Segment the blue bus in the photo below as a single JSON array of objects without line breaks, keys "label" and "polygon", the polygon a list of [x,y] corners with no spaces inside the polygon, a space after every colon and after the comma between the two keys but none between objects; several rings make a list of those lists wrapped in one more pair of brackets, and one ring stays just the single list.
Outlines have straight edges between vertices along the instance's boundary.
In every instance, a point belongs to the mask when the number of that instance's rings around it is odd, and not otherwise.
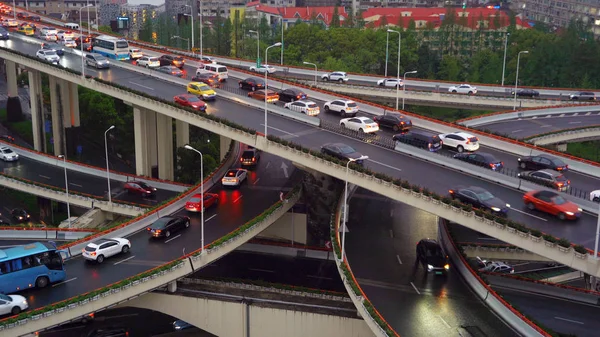
[{"label": "blue bus", "polygon": [[32,288],[43,288],[52,283],[64,281],[66,277],[66,273],[63,266],[63,259],[58,249],[53,243],[41,242],[37,242],[6,249],[0,249],[0,293],[5,294],[11,294],[20,291]]},{"label": "blue bus", "polygon": [[106,35],[101,35],[92,39],[92,50],[94,53],[98,53],[108,58],[118,60],[129,60],[130,58],[128,41],[124,39]]}]

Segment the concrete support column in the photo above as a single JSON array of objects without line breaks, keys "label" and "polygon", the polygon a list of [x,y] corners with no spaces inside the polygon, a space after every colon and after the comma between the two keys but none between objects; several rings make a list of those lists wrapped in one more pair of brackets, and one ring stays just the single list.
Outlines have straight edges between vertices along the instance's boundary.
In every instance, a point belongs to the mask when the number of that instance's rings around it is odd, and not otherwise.
[{"label": "concrete support column", "polygon": [[224,136],[220,136],[220,161],[222,161],[227,153],[229,149],[230,145],[232,141],[231,139]]},{"label": "concrete support column", "polygon": [[54,156],[63,155],[63,122],[61,110],[64,108],[59,100],[59,91],[61,91],[59,87],[59,80],[53,76],[49,76],[50,98],[51,107],[52,127],[52,136],[54,152]]},{"label": "concrete support column", "polygon": [[68,82],[69,94],[68,98],[70,102],[70,108],[69,123],[64,125],[69,125],[75,127],[80,127],[80,113],[79,108],[78,89],[78,85],[72,82]]},{"label": "concrete support column", "polygon": [[[156,157],[156,113],[137,106],[133,106],[134,116],[134,138],[135,142],[136,174],[144,176],[151,176],[152,172],[152,166],[155,165]],[[151,157],[153,153],[155,157]]]},{"label": "concrete support column", "polygon": [[173,135],[172,118],[162,114],[158,113],[156,115],[157,136],[158,164],[158,173],[159,179],[170,180],[174,180],[174,167],[173,144]]},{"label": "concrete support column", "polygon": [[176,120],[176,146],[177,148],[182,147],[187,144],[189,144],[189,124],[185,122],[178,120]]},{"label": "concrete support column", "polygon": [[18,97],[17,74],[17,68],[15,62],[9,60],[5,60],[6,71],[7,77],[7,83],[8,89],[7,91],[8,97]]},{"label": "concrete support column", "polygon": [[71,125],[72,102],[71,98],[71,92],[69,82],[60,79],[56,81],[59,83],[60,91],[60,95],[62,111],[61,110],[63,128],[70,127]]},{"label": "concrete support column", "polygon": [[29,81],[29,90],[31,106],[31,110],[32,122],[34,149],[38,151],[43,151],[44,141],[45,143],[44,136],[43,99],[42,86],[41,79],[41,75],[39,71],[32,69],[30,69],[28,73]]},{"label": "concrete support column", "polygon": [[167,291],[170,293],[175,293],[177,290],[177,282],[175,281],[173,281],[167,284]]}]

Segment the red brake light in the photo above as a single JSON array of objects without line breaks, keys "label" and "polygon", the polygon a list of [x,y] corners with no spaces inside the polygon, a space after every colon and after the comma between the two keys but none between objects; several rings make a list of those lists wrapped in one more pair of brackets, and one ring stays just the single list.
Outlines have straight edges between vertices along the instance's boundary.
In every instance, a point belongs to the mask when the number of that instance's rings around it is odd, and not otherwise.
[{"label": "red brake light", "polygon": [[150,231],[152,229],[149,227],[148,226],[147,231]]},{"label": "red brake light", "polygon": [[451,194],[454,194],[454,191],[453,190],[449,190],[450,195]]},{"label": "red brake light", "polygon": [[253,156],[252,161],[253,162],[255,162],[255,158]]},{"label": "red brake light", "polygon": [[466,144],[470,144],[470,140],[468,138],[466,141]]},{"label": "red brake light", "polygon": [[243,158],[240,158],[240,162],[243,162]]}]

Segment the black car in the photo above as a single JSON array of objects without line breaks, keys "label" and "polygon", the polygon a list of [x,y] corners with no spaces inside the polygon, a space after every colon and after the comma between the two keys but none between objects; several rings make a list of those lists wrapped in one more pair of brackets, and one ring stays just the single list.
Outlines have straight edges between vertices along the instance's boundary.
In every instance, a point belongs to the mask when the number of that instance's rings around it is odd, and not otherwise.
[{"label": "black car", "polygon": [[173,232],[186,228],[190,227],[190,218],[185,216],[166,216],[160,218],[148,227],[147,228],[148,233],[153,237],[157,238],[160,237],[170,237]]},{"label": "black car", "polygon": [[249,89],[253,91],[257,90],[258,89],[262,89],[265,87],[265,83],[262,79],[251,77],[250,77],[243,80],[239,81],[239,88],[242,89]]},{"label": "black car", "polygon": [[530,156],[526,156],[518,158],[518,165],[521,169],[534,170],[538,170],[549,169],[557,171],[568,171],[568,165],[558,158],[549,155],[541,154],[542,155]]},{"label": "black car", "polygon": [[[531,98],[535,97],[539,97],[540,93],[538,91],[531,89],[519,89],[518,91],[517,89],[516,95],[519,97],[531,97]],[[510,94],[513,95],[515,94],[514,91]]]},{"label": "black car", "polygon": [[160,66],[174,66],[181,69],[185,66],[185,62],[184,58],[180,56],[170,55],[164,54],[166,55],[161,55],[159,58]]},{"label": "black car", "polygon": [[453,156],[456,159],[470,163],[479,166],[491,169],[491,170],[498,171],[503,168],[503,162],[495,158],[492,154],[480,152],[474,153],[466,153],[458,153]]},{"label": "black car", "polygon": [[416,251],[417,261],[421,263],[424,269],[428,272],[432,272],[438,275],[445,275],[449,268],[449,263],[448,256],[444,254],[443,250],[436,240],[430,239],[423,239],[417,243]]},{"label": "black car", "polygon": [[30,216],[25,209],[20,208],[16,208],[12,210],[11,209],[11,214],[14,220],[18,222],[25,222],[29,221],[30,217]]},{"label": "black car", "polygon": [[448,190],[452,199],[457,199],[461,202],[470,205],[475,208],[489,211],[497,215],[505,216],[510,208],[510,205],[495,196],[486,190],[482,188],[474,186],[465,187],[463,186],[456,186],[458,187]]},{"label": "black car", "polygon": [[570,94],[569,99],[574,100],[596,100],[596,98],[595,93],[591,92],[578,92],[574,94]]},{"label": "black car", "polygon": [[5,28],[1,27],[0,28],[0,39],[7,40],[10,38],[9,33]]},{"label": "black car", "polygon": [[414,146],[421,148],[427,149],[432,152],[439,151],[442,147],[442,142],[439,136],[431,134],[421,131],[409,131],[401,134],[397,134],[392,137],[394,141],[405,143]]},{"label": "black car", "polygon": [[295,88],[289,88],[279,91],[279,100],[285,102],[293,102],[299,100],[305,99],[309,96],[308,95],[299,89]]},{"label": "black car", "polygon": [[372,119],[379,125],[380,129],[384,127],[389,128],[396,132],[401,131],[408,131],[412,126],[412,121],[404,116],[396,113],[391,113],[380,116],[376,116]]},{"label": "black car", "polygon": [[41,18],[42,17],[33,15],[28,18],[32,21],[37,22],[41,22]]},{"label": "black car", "polygon": [[44,42],[43,44],[42,42],[41,48],[47,50],[53,50],[55,51],[57,55],[61,56],[64,55],[64,46],[60,45],[57,43],[48,42]]},{"label": "black car", "polygon": [[117,327],[101,327],[103,328],[98,328],[94,329],[87,334],[87,337],[127,337],[129,336],[129,332],[127,328]]},{"label": "black car", "polygon": [[351,159],[355,160],[355,163],[362,165],[363,163],[363,159],[357,159],[364,157],[361,153],[356,152],[356,150],[349,146],[345,144],[341,143],[329,143],[321,146],[321,153],[329,155],[347,161]]},{"label": "black car", "polygon": [[256,166],[258,163],[260,159],[260,151],[254,148],[252,148],[244,151],[240,159],[240,161],[242,166]]},{"label": "black car", "polygon": [[552,170],[546,169],[545,170],[533,171],[525,171],[518,174],[518,177],[521,179],[526,180],[561,191],[566,191],[570,185],[570,181],[562,174]]}]

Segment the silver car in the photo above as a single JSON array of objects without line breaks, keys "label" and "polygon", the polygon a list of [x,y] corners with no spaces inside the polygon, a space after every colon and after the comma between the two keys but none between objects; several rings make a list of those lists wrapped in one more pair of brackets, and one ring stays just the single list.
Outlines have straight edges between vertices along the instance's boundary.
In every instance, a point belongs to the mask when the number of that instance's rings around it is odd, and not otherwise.
[{"label": "silver car", "polygon": [[100,69],[105,68],[109,68],[110,64],[109,60],[107,58],[100,54],[94,53],[90,53],[92,54],[87,54],[85,60],[86,65],[96,67],[94,68]]}]

